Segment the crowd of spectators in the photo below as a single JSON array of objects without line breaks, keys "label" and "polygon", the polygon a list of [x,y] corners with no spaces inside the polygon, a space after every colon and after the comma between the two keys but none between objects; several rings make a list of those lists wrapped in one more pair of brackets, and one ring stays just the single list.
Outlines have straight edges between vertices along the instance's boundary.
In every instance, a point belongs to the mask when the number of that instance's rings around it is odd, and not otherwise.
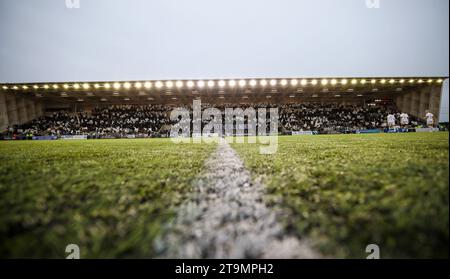
[{"label": "crowd of spectators", "polygon": [[[101,106],[81,112],[75,112],[61,111],[49,113],[42,117],[20,126],[10,127],[5,133],[27,135],[53,135],[57,136],[72,135],[88,135],[96,137],[104,137],[108,136],[121,137],[132,134],[147,137],[167,136],[171,125],[177,121],[170,121],[170,112],[176,107],[164,105],[114,105],[112,106]],[[366,106],[335,104],[313,104],[284,104],[280,105],[268,104],[223,105],[215,106],[222,113],[222,120],[225,120],[225,108],[240,108],[244,110],[248,108],[267,108],[266,122],[270,122],[269,107],[278,108],[279,120],[278,127],[280,133],[287,133],[301,131],[314,131],[320,133],[345,133],[365,129],[381,129],[386,127],[386,120],[388,113],[400,114],[393,107],[379,106]],[[189,110],[192,119],[192,107],[187,106],[183,107]],[[204,118],[202,126],[209,122],[208,118]],[[411,119],[413,125],[417,125],[417,119]],[[203,109],[213,106],[204,104]]]}]

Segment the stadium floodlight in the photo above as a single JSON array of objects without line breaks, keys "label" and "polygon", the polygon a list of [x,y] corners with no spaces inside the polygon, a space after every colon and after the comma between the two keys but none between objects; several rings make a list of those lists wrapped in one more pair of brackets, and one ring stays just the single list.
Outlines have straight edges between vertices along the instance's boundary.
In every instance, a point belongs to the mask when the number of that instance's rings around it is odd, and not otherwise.
[{"label": "stadium floodlight", "polygon": [[352,85],[356,85],[357,84],[357,80],[356,79],[352,79],[351,82]]},{"label": "stadium floodlight", "polygon": [[348,82],[348,80],[346,79],[342,79],[341,82],[342,85],[346,85]]},{"label": "stadium floodlight", "polygon": [[337,80],[336,79],[332,79],[331,82],[332,85],[336,85],[337,84]]},{"label": "stadium floodlight", "polygon": [[192,81],[188,81],[187,83],[187,87],[190,88],[194,87],[194,82]]},{"label": "stadium floodlight", "polygon": [[386,82],[386,79],[381,79],[380,83],[383,84],[387,83]]},{"label": "stadium floodlight", "polygon": [[410,78],[409,83],[413,84],[415,81],[414,79],[411,79]]},{"label": "stadium floodlight", "polygon": [[52,88],[53,86],[53,89],[58,89],[59,86],[57,84],[53,84]]},{"label": "stadium floodlight", "polygon": [[442,83],[444,81],[441,79],[436,80],[437,83]]},{"label": "stadium floodlight", "polygon": [[12,89],[17,90],[18,90],[18,87],[17,86],[13,86]]},{"label": "stadium floodlight", "polygon": [[2,86],[3,89],[6,90],[9,88],[6,86]]},{"label": "stadium floodlight", "polygon": [[394,79],[390,79],[389,83],[392,84],[396,83],[395,82],[395,80]]},{"label": "stadium floodlight", "polygon": [[197,83],[197,87],[202,88],[205,86],[205,82],[203,80],[199,80]]},{"label": "stadium floodlight", "polygon": [[256,86],[257,83],[256,80],[252,79],[253,80],[250,80],[249,84],[251,84],[249,85],[253,87]]},{"label": "stadium floodlight", "polygon": [[366,85],[366,79],[362,79],[361,78],[360,83],[364,85],[365,83]]},{"label": "stadium floodlight", "polygon": [[402,84],[406,81],[403,79],[402,79],[398,82]]},{"label": "stadium floodlight", "polygon": [[97,82],[95,85],[94,83],[94,88],[97,89],[101,88],[100,87],[100,86]]},{"label": "stadium floodlight", "polygon": [[322,79],[321,81],[321,85],[325,85],[324,86],[328,84],[328,80],[326,79]]},{"label": "stadium floodlight", "polygon": [[434,81],[432,79],[427,79],[429,80],[426,82],[431,83]]},{"label": "stadium floodlight", "polygon": [[88,83],[84,83],[83,85],[83,89],[89,89],[90,85]]},{"label": "stadium floodlight", "polygon": [[49,89],[49,85],[46,84],[42,87],[44,87],[44,89]]},{"label": "stadium floodlight", "polygon": [[274,79],[272,79],[271,81],[270,79],[270,84],[271,86],[275,86],[277,83],[278,82]]},{"label": "stadium floodlight", "polygon": [[106,83],[102,86],[106,89],[110,89],[111,85],[108,83]]},{"label": "stadium floodlight", "polygon": [[70,88],[69,87],[69,85],[67,84],[63,84],[63,88],[66,89]]},{"label": "stadium floodlight", "polygon": [[260,85],[263,86],[267,86],[267,80],[263,79],[264,80],[260,80]]},{"label": "stadium floodlight", "polygon": [[28,86],[24,85],[23,84],[22,89],[27,90],[28,88]]},{"label": "stadium floodlight", "polygon": [[282,79],[280,82],[280,83],[282,86],[286,86],[288,82],[287,81],[286,79]]},{"label": "stadium floodlight", "polygon": [[423,84],[421,83],[425,82],[421,79],[419,79],[418,82],[419,84]]},{"label": "stadium floodlight", "polygon": [[173,86],[173,82],[171,81],[166,81],[165,85],[166,85],[167,88],[172,88]]},{"label": "stadium floodlight", "polygon": [[312,85],[317,85],[318,81],[315,79],[314,78],[311,82]]},{"label": "stadium floodlight", "polygon": [[245,87],[246,85],[246,81],[244,80],[239,80],[239,86],[241,87]]},{"label": "stadium floodlight", "polygon": [[140,89],[142,87],[142,83],[140,82],[136,82],[135,81],[134,86],[136,89]]},{"label": "stadium floodlight", "polygon": [[298,80],[296,79],[292,79],[290,82],[291,86],[297,86],[298,84]]},{"label": "stadium floodlight", "polygon": [[33,85],[34,90],[35,89],[38,89],[40,87],[37,85]]},{"label": "stadium floodlight", "polygon": [[302,87],[303,86],[307,85],[307,80],[306,79],[302,79],[301,82]]},{"label": "stadium floodlight", "polygon": [[123,86],[124,86],[125,89],[130,89],[131,88],[131,84],[129,82],[125,82]]},{"label": "stadium floodlight", "polygon": [[163,87],[163,83],[161,81],[157,81],[155,84],[156,88],[160,89],[161,88]]},{"label": "stadium floodlight", "polygon": [[113,88],[116,89],[120,89],[121,85],[120,83],[116,82],[113,84]]},{"label": "stadium floodlight", "polygon": [[236,81],[234,80],[229,80],[228,85],[231,87],[235,87],[236,85]]},{"label": "stadium floodlight", "polygon": [[144,83],[144,88],[149,89],[151,88],[152,84],[151,82],[147,81],[145,82]]},{"label": "stadium floodlight", "polygon": [[213,88],[215,84],[216,83],[212,80],[209,80],[207,83],[207,84],[209,88]]},{"label": "stadium floodlight", "polygon": [[220,80],[218,83],[219,87],[223,88],[226,84],[224,80]]},{"label": "stadium floodlight", "polygon": [[376,79],[372,79],[371,82],[371,84],[376,84],[377,80]]},{"label": "stadium floodlight", "polygon": [[177,88],[182,88],[183,86],[183,82],[179,80],[178,81],[177,80],[175,84]]}]

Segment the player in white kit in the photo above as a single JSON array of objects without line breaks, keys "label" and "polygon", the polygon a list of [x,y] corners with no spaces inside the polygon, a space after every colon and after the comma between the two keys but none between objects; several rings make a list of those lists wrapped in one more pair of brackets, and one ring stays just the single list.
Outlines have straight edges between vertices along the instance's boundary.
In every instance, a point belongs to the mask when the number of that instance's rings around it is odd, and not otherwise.
[{"label": "player in white kit", "polygon": [[389,113],[387,117],[387,121],[388,125],[389,128],[393,128],[395,125],[395,116],[391,113]]},{"label": "player in white kit", "polygon": [[400,114],[400,123],[402,127],[407,127],[409,124],[409,118],[408,114],[403,112],[403,113]]},{"label": "player in white kit", "polygon": [[426,110],[426,114],[425,116],[427,124],[428,127],[430,128],[434,127],[434,115],[428,110]]}]

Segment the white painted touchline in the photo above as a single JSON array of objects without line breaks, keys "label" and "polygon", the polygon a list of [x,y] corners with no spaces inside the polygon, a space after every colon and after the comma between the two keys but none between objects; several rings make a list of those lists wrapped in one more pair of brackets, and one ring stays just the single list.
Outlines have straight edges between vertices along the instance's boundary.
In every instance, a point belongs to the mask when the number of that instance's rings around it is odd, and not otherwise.
[{"label": "white painted touchline", "polygon": [[305,241],[300,241],[296,237],[286,235],[282,227],[277,221],[277,214],[276,210],[268,208],[263,201],[264,189],[263,184],[252,181],[250,173],[244,166],[243,162],[236,153],[225,140],[221,140],[216,150],[207,161],[205,165],[206,172],[196,180],[194,192],[189,200],[181,205],[173,222],[169,224],[168,232],[155,240],[155,248],[162,258],[320,258],[320,254],[313,251]]}]

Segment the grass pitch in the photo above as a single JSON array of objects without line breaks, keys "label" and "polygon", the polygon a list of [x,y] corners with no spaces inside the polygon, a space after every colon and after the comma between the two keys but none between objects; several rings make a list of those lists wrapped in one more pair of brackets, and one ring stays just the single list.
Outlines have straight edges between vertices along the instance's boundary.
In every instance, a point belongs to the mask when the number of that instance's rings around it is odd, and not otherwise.
[{"label": "grass pitch", "polygon": [[275,155],[259,155],[257,144],[232,144],[256,177],[262,177],[268,188],[269,201],[276,206],[281,206],[289,213],[284,221],[289,230],[300,237],[305,236],[312,240],[317,248],[327,255],[338,257],[364,258],[366,245],[374,243],[379,245],[382,258],[397,257],[430,258],[448,257],[449,231],[449,133],[414,133],[408,134],[339,135],[280,137],[278,151]]},{"label": "grass pitch", "polygon": [[152,240],[160,232],[162,223],[171,218],[174,213],[174,207],[182,201],[191,187],[191,181],[202,169],[205,160],[214,148],[211,144],[174,144],[168,139],[137,140],[46,141],[30,141],[0,142],[0,256],[6,258],[16,257],[25,258],[41,257],[64,258],[66,245],[73,243],[79,245],[82,258],[113,257],[153,257]]}]

